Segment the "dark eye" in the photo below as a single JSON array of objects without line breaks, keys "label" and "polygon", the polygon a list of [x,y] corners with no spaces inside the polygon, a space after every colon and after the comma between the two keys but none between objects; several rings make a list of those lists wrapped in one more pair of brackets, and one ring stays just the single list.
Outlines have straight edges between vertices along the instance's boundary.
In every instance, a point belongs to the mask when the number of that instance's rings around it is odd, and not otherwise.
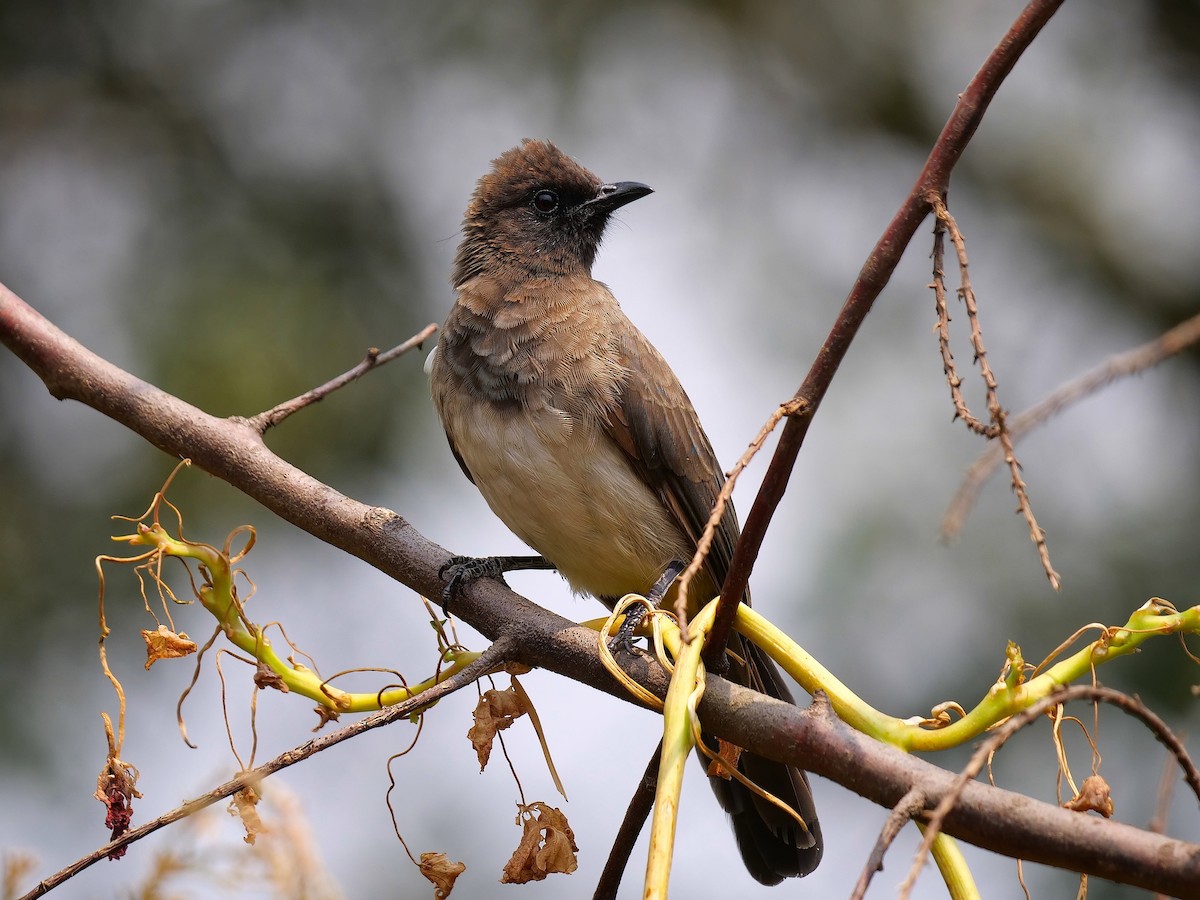
[{"label": "dark eye", "polygon": [[541,214],[549,214],[555,212],[559,205],[559,197],[554,191],[548,190],[540,190],[533,197],[532,204],[535,210]]}]

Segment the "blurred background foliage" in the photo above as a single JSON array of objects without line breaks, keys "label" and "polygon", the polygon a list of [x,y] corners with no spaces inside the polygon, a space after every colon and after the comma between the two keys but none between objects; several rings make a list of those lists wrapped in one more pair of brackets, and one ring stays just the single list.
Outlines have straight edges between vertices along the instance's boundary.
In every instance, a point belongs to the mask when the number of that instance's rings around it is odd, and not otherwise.
[{"label": "blurred background foliage", "polygon": [[[799,382],[867,252],[904,195],[960,91],[1020,8],[1018,2],[830,0],[815,2],[305,2],[9,0],[0,5],[0,279],[95,352],[216,415],[251,414],[315,385],[444,316],[452,298],[446,282],[462,207],[489,160],[524,136],[548,136],[604,177],[651,182],[657,195],[622,212],[596,270],[678,370],[727,463]],[[995,677],[1011,638],[1035,661],[1086,622],[1118,622],[1153,594],[1192,606],[1200,561],[1200,372],[1195,351],[1077,406],[1021,445],[1026,477],[1065,589],[1050,593],[1003,480],[990,485],[958,543],[937,543],[938,518],[979,445],[954,425],[934,343],[925,228],[873,313],[818,417],[754,579],[756,604],[872,703],[906,716],[951,697],[969,705]],[[1070,377],[1200,311],[1200,10],[1189,1],[1067,3],[1011,75],[955,174],[950,205],[967,236],[990,352],[1007,406],[1022,409]],[[109,515],[141,511],[173,463],[95,412],[55,402],[12,356],[0,353],[0,672],[2,848],[35,852],[46,874],[103,842],[102,809],[90,796],[104,751],[97,709],[114,707],[95,660],[95,555],[111,551]],[[285,423],[268,440],[287,459],[357,499],[392,507],[455,553],[520,552],[445,452],[415,353]],[[279,522],[212,478],[191,471],[173,488],[191,537],[217,543],[238,523],[254,522],[261,544],[249,560],[260,620],[279,619],[326,670],[385,664],[420,679],[432,666],[430,633],[410,593]],[[500,867],[519,837],[510,820],[515,789],[501,770],[477,776],[465,733],[471,697],[438,706],[414,755],[400,762],[401,829],[414,845],[467,861],[461,896],[493,896]],[[573,802],[565,806],[583,846],[579,874],[508,892],[533,897],[589,897],[629,791],[654,743],[654,719],[543,674],[528,678]],[[111,651],[132,698],[128,758],[143,770],[142,821],[223,779],[231,769],[212,670],[186,709],[198,754],[177,740],[172,709],[191,667],[141,672],[137,586],[128,574],[110,573]],[[410,896],[426,891],[397,848],[383,802],[384,760],[411,736],[375,733],[282,776],[313,823],[312,853],[347,896]],[[757,897],[699,777],[685,798],[676,886],[681,896],[712,896],[721,886]],[[829,857],[817,875],[776,895],[839,896],[849,889],[885,814],[835,786],[817,783]],[[1195,733],[1197,667],[1167,641],[1099,673]],[[1141,825],[1153,815],[1162,757],[1153,740],[1106,711],[1099,740],[1120,817]],[[1053,800],[1054,758],[1046,732],[1023,735],[996,766],[1000,784]],[[92,868],[59,893],[105,897],[146,882],[166,838],[141,843],[123,863]],[[275,694],[260,702],[260,759],[305,740],[311,714]],[[599,613],[546,574],[512,578],[529,596],[577,619]],[[1013,863],[968,850],[986,896],[1017,895]],[[527,794],[555,802],[531,738],[511,737]],[[1178,793],[1167,830],[1200,840],[1200,813]],[[1035,896],[1064,896],[1072,877],[1027,867]],[[896,848],[876,891],[888,895],[912,839]],[[248,741],[244,691],[229,701],[235,734]],[[1081,778],[1091,762],[1078,734],[1071,755]],[[194,897],[233,890],[182,879]],[[203,636],[204,618],[187,611],[180,626]],[[761,464],[737,494],[748,508]],[[925,874],[924,896],[941,896],[935,874]],[[1091,897],[1126,893],[1092,882]]]}]

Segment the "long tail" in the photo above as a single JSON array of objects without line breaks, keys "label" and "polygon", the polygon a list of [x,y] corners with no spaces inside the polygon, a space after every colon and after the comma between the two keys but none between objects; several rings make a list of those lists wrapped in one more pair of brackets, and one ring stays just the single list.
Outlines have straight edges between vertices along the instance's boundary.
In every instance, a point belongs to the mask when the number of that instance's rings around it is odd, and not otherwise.
[{"label": "long tail", "polygon": [[[743,752],[738,767],[752,781],[796,810],[808,826],[807,832],[791,817],[735,780],[711,776],[710,783],[723,809],[730,814],[738,846],[747,869],[756,880],[767,885],[777,884],[787,877],[801,877],[810,873],[818,866],[823,854],[823,840],[806,774],[802,770]],[[746,660],[745,665],[731,667],[730,675],[736,680],[778,699],[795,703],[775,664],[757,647],[741,641],[741,647],[731,645],[731,649]]]}]

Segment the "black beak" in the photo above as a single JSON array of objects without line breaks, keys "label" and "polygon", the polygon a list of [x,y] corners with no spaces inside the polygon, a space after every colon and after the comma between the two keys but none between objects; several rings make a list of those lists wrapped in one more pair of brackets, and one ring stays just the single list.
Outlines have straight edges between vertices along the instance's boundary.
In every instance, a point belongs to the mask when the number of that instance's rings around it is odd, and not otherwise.
[{"label": "black beak", "polygon": [[602,185],[596,196],[585,204],[586,209],[594,213],[608,214],[621,207],[653,192],[652,188],[639,182],[628,181]]}]

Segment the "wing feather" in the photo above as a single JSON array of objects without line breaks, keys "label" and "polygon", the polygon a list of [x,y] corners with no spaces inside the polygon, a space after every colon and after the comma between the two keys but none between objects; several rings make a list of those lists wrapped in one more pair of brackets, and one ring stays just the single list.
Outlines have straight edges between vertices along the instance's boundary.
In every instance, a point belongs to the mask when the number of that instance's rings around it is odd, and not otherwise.
[{"label": "wing feather", "polygon": [[[692,546],[699,540],[725,479],[713,448],[687,395],[666,361],[641,333],[631,324],[621,332],[623,364],[632,374],[623,384],[615,414],[610,417],[606,427],[611,438],[629,457],[636,471],[658,495]],[[706,569],[716,587],[723,583],[739,533],[738,518],[731,502],[725,509],[706,561]]]}]

